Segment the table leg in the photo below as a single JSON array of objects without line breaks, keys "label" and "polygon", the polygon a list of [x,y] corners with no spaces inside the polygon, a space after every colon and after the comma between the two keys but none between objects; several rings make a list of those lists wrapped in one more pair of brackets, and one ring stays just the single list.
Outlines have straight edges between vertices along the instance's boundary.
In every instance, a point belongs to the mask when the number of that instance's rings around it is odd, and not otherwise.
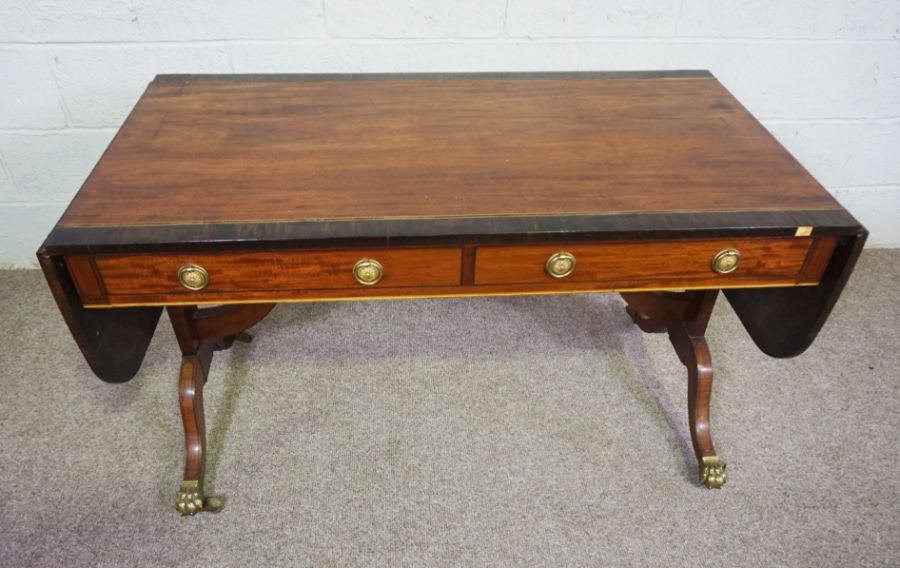
[{"label": "table leg", "polygon": [[657,333],[667,331],[671,342],[682,363],[688,368],[688,415],[692,441],[699,468],[700,483],[709,488],[721,488],[726,480],[725,463],[716,453],[711,434],[709,406],[712,388],[713,374],[711,356],[704,334],[719,291],[700,291],[679,293],[622,293],[627,305],[626,310],[635,322],[643,331]]},{"label": "table leg", "polygon": [[220,499],[206,495],[204,489],[206,440],[203,404],[203,388],[207,378],[214,351],[230,348],[235,340],[249,341],[250,337],[245,330],[265,317],[273,308],[275,304],[249,304],[202,309],[194,307],[173,306],[168,308],[169,316],[183,355],[179,380],[179,403],[184,430],[186,453],[184,475],[177,497],[176,508],[183,515],[193,515],[202,511],[214,512],[221,509],[222,503]]},{"label": "table leg", "polygon": [[209,511],[216,510],[221,506],[221,502],[214,498],[205,496],[203,486],[205,470],[205,455],[206,447],[205,420],[203,406],[203,388],[207,379],[213,351],[205,345],[202,350],[196,354],[183,356],[179,381],[179,402],[184,430],[186,455],[183,480],[177,498],[176,506],[181,515],[192,515],[203,510]]}]

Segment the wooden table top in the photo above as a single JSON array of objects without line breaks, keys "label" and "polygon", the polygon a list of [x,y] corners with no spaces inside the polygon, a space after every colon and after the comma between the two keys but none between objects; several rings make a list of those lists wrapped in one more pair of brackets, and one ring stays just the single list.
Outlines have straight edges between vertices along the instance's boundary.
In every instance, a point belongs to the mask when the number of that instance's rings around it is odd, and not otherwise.
[{"label": "wooden table top", "polygon": [[[138,369],[162,306],[398,297],[689,289],[722,289],[757,345],[771,356],[788,357],[804,351],[821,328],[851,271],[868,234],[707,71],[546,74],[159,76],[152,82],[37,255],[65,320],[94,371],[106,381],[128,380]],[[549,262],[568,258],[568,272],[556,275]],[[719,256],[731,257],[735,270],[718,269]],[[366,264],[366,279],[356,270]]]},{"label": "wooden table top", "polygon": [[578,229],[634,230],[748,227],[834,226],[854,223],[832,196],[707,72],[680,72],[421,75],[159,76],[152,82],[62,218],[49,244],[87,244],[94,238],[121,245],[157,239],[185,242],[233,238],[312,238],[326,235],[384,238],[469,231],[479,233]]}]

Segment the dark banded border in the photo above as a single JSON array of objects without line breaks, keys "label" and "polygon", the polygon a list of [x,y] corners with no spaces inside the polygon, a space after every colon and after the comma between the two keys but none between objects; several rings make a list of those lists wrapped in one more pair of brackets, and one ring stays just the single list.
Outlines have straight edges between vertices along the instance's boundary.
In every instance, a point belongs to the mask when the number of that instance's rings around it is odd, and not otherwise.
[{"label": "dark banded border", "polygon": [[714,78],[709,70],[653,70],[651,71],[575,71],[539,72],[475,72],[453,73],[374,73],[286,74],[282,73],[266,74],[169,74],[157,75],[153,82],[164,83],[254,81],[263,82],[344,80],[442,80],[465,79],[514,80],[609,79]]},{"label": "dark banded border", "polygon": [[798,226],[814,227],[813,235],[839,235],[854,234],[862,227],[846,210],[810,210],[744,211],[709,213],[637,213],[633,214],[419,218],[221,223],[208,224],[78,227],[56,226],[43,245],[47,254],[57,254],[187,251],[219,251],[297,248],[334,248],[357,247],[537,243],[553,241],[609,241],[712,237],[793,236]]}]

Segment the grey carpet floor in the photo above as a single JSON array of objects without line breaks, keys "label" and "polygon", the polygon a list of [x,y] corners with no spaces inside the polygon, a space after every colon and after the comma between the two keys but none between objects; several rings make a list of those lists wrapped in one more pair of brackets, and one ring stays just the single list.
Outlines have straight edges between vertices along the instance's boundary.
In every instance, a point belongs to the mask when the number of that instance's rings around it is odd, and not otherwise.
[{"label": "grey carpet floor", "polygon": [[686,375],[664,335],[643,335],[630,323],[616,295],[295,304],[279,306],[255,331],[255,341],[216,356],[206,394],[211,490],[228,500],[222,513],[181,519],[172,506],[184,459],[175,391],[179,358],[169,323],[163,318],[140,373],[130,384],[110,385],[95,379],[78,353],[38,271],[2,271],[0,279],[0,566],[717,566],[900,566],[900,251],[867,251],[831,319],[811,350],[795,360],[770,360],[756,349],[724,299],[717,305],[708,335],[715,364],[713,431],[718,450],[728,463],[729,482],[720,492],[699,488],[686,423]]}]

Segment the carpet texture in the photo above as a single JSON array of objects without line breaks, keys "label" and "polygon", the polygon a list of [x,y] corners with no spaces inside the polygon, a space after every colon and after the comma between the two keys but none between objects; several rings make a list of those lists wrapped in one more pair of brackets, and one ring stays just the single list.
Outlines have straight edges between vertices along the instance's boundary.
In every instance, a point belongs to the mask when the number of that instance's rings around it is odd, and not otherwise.
[{"label": "carpet texture", "polygon": [[728,464],[729,481],[720,492],[698,487],[686,418],[686,373],[664,335],[643,335],[629,320],[617,295],[597,295],[298,304],[282,305],[254,329],[255,341],[216,355],[206,390],[210,492],[227,498],[223,513],[180,519],[173,507],[184,458],[176,389],[179,354],[168,320],[163,317],[139,375],[129,383],[111,386],[94,378],[68,333],[39,271],[0,271],[0,565],[5,566],[753,566],[900,566],[900,251],[867,251],[824,331],[806,354],[791,360],[771,360],[757,350],[721,296],[708,332],[716,373],[712,407],[713,431],[718,451]]}]

